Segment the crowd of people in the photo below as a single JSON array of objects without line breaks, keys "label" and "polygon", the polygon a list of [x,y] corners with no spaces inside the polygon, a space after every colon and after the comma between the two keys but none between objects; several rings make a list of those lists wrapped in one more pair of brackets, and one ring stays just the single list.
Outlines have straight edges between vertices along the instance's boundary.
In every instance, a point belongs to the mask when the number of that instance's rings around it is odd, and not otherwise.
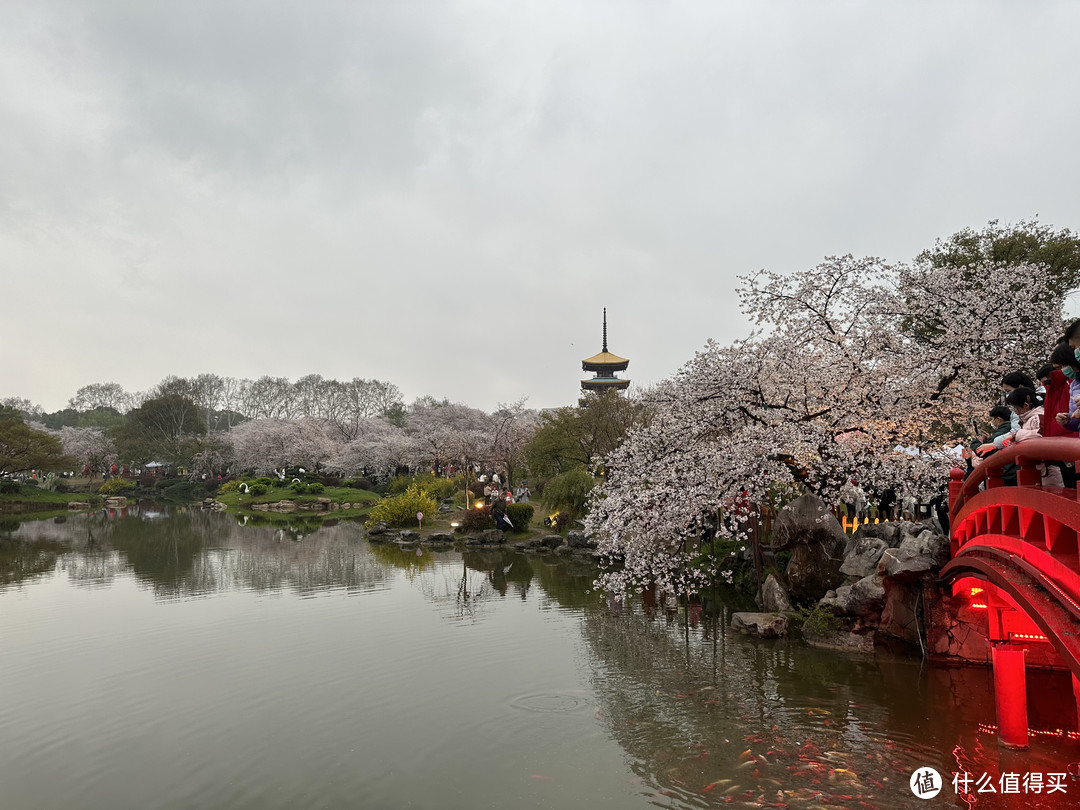
[{"label": "crowd of people", "polygon": [[[988,412],[990,430],[975,428],[975,436],[964,453],[969,465],[969,473],[994,454],[1013,444],[1040,437],[1077,437],[1080,429],[1080,319],[1072,322],[1050,354],[1047,363],[1037,371],[1034,380],[1022,371],[1014,371],[1004,375],[1000,383],[1004,401],[994,405]],[[1040,465],[1043,486],[1072,486],[1076,485],[1076,471],[1072,462],[1051,461]],[[1001,470],[1003,479],[1007,485],[1016,485],[1018,467],[1010,463]]]},{"label": "crowd of people", "polygon": [[496,528],[504,531],[514,526],[506,516],[506,507],[513,503],[528,503],[531,493],[524,479],[514,491],[505,485],[497,470],[489,475],[483,474],[478,476],[478,482],[484,483],[483,492],[485,504],[491,507],[491,514],[496,523]]}]

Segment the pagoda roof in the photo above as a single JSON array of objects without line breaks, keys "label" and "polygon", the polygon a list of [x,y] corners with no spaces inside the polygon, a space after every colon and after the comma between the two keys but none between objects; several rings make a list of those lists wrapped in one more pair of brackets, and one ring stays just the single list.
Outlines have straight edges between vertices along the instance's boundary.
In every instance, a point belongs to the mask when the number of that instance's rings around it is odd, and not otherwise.
[{"label": "pagoda roof", "polygon": [[593,356],[582,361],[583,370],[594,370],[598,371],[607,370],[623,370],[628,366],[629,360],[610,353],[605,350]]},{"label": "pagoda roof", "polygon": [[630,379],[623,379],[612,377],[594,377],[594,378],[580,381],[582,388],[586,390],[625,389],[629,387],[630,383]]}]

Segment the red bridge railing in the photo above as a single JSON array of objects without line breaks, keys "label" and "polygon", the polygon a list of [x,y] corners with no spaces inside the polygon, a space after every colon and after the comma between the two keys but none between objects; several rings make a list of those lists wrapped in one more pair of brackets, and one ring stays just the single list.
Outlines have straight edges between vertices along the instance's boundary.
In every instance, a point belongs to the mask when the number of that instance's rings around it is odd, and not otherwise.
[{"label": "red bridge railing", "polygon": [[[1026,747],[1027,739],[1024,667],[1030,653],[1044,660],[1056,653],[1055,665],[1063,665],[1073,672],[1074,689],[1080,702],[1080,580],[1080,503],[1076,487],[1042,486],[1041,466],[1047,462],[1080,462],[1080,439],[1045,438],[1026,441],[996,453],[979,465],[965,482],[963,470],[953,470],[949,487],[951,560],[941,571],[941,581],[950,584],[954,596],[969,598],[969,607],[987,610],[987,635],[992,645],[1000,739],[1008,747]],[[1008,463],[1017,465],[1017,486],[1006,486],[1001,474]]]}]

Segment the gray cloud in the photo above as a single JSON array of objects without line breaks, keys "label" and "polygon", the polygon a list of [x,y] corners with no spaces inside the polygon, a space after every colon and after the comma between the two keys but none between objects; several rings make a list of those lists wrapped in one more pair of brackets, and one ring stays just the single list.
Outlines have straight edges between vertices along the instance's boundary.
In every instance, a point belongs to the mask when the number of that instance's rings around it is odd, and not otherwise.
[{"label": "gray cloud", "polygon": [[574,401],[581,359],[599,349],[599,309],[609,307],[612,349],[632,359],[629,376],[646,383],[670,375],[711,337],[725,342],[746,332],[733,295],[734,276],[763,267],[792,271],[845,251],[904,260],[958,228],[1037,215],[1057,227],[1076,227],[1078,163],[1068,142],[1078,121],[1070,96],[1080,77],[1071,39],[1080,11],[1067,2],[723,3],[113,3],[7,4],[0,16],[0,265],[8,300],[8,332],[33,338],[0,362],[4,390],[57,409],[81,384],[112,379],[134,391],[171,374],[364,376],[394,380],[410,397],[429,392],[485,408],[527,394],[535,407]]}]

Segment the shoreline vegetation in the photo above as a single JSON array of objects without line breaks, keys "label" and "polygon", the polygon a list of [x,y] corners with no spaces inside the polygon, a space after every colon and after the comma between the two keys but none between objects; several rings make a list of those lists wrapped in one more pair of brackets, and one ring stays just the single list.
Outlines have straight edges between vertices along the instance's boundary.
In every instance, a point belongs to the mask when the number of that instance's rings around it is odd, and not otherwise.
[{"label": "shoreline vegetation", "polygon": [[[125,498],[129,504],[164,504],[178,506],[192,506],[213,502],[223,505],[225,511],[253,522],[286,523],[293,521],[349,520],[371,523],[373,508],[405,493],[381,492],[349,486],[327,486],[317,482],[295,483],[266,479],[232,479],[212,488],[204,482],[175,478],[159,478],[155,486],[145,487],[132,480],[131,486],[105,486],[107,493],[101,493],[103,485],[90,477],[56,479],[51,488],[23,480],[0,494],[0,516],[21,521],[48,519],[107,507],[110,498]],[[455,533],[476,506],[471,497],[470,510],[465,509],[464,490],[441,500],[449,512],[431,508],[420,522],[414,518],[389,525],[387,531],[409,530],[424,538],[437,534]],[[525,528],[507,533],[507,542],[530,540],[542,533],[558,533],[557,529],[544,527],[541,509]],[[463,538],[472,532],[463,527],[459,535]],[[72,508],[71,504],[90,504],[83,508]],[[113,477],[104,484],[124,480]]]}]

